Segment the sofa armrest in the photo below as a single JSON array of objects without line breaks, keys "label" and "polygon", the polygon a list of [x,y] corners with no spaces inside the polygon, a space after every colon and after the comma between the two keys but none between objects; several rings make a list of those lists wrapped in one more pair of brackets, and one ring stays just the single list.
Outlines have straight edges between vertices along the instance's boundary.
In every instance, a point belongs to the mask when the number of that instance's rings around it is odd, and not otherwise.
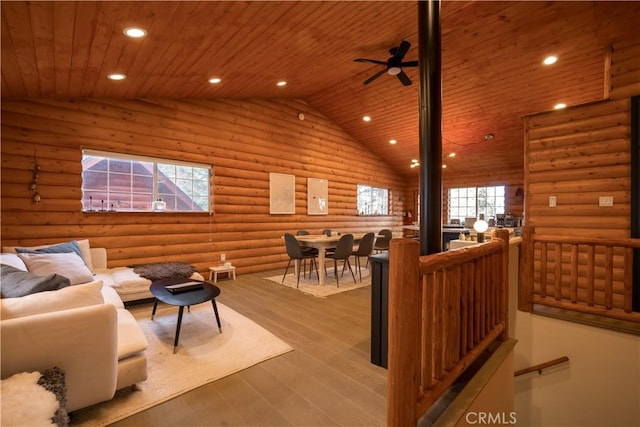
[{"label": "sofa armrest", "polygon": [[64,370],[67,388],[67,411],[73,411],[100,402],[111,399],[115,393],[117,378],[117,317],[116,308],[109,303],[72,309],[0,321],[1,350],[1,377],[6,378],[16,373],[26,371],[41,371],[56,366]]}]

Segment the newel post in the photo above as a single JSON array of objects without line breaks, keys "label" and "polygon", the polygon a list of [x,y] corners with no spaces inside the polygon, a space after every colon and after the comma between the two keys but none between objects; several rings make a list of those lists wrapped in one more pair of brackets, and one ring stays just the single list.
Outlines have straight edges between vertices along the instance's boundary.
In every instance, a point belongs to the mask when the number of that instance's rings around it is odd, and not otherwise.
[{"label": "newel post", "polygon": [[388,345],[387,425],[391,427],[400,427],[415,426],[417,419],[416,406],[420,376],[420,335],[419,330],[421,319],[421,293],[419,267],[419,243],[412,239],[393,239],[390,245],[389,256]]}]

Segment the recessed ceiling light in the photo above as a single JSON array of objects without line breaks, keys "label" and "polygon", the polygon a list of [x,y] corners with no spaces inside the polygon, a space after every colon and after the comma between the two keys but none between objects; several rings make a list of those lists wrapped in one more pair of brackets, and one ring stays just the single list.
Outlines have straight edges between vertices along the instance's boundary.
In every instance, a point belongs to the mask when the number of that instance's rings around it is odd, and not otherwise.
[{"label": "recessed ceiling light", "polygon": [[221,82],[221,79],[216,77],[213,77],[208,80],[209,83],[216,84]]},{"label": "recessed ceiling light", "polygon": [[278,81],[276,85],[280,87],[286,86],[287,84],[287,82],[285,81]]},{"label": "recessed ceiling light", "polygon": [[417,159],[412,159],[411,162],[414,163],[419,163]]},{"label": "recessed ceiling light", "polygon": [[444,169],[448,167],[447,166],[446,164],[442,164],[442,168]]},{"label": "recessed ceiling light", "polygon": [[409,166],[412,168],[418,167],[420,165],[417,163],[413,163]]},{"label": "recessed ceiling light", "polygon": [[558,58],[558,57],[554,55],[550,55],[543,60],[543,64],[546,65],[551,65],[557,62]]},{"label": "recessed ceiling light", "polygon": [[368,122],[372,121],[371,120],[371,117],[369,116],[364,116],[363,119],[363,121]]},{"label": "recessed ceiling light", "polygon": [[140,38],[146,36],[147,34],[146,30],[145,30],[141,28],[134,27],[124,28],[123,33],[127,36],[133,38]]},{"label": "recessed ceiling light", "polygon": [[495,136],[494,134],[490,133],[489,133],[484,136],[485,141],[486,140],[490,140],[494,138]]},{"label": "recessed ceiling light", "polygon": [[389,143],[392,145],[394,145],[398,142],[394,139],[390,139],[392,140],[389,140]]},{"label": "recessed ceiling light", "polygon": [[117,73],[113,73],[108,75],[108,78],[112,80],[123,80],[127,77],[126,76],[125,74]]},{"label": "recessed ceiling light", "polygon": [[453,152],[449,154],[448,157],[451,158],[455,157],[457,155],[455,154],[457,153]]},{"label": "recessed ceiling light", "polygon": [[567,107],[568,106],[564,103],[559,103],[554,106],[554,109],[562,109]]}]

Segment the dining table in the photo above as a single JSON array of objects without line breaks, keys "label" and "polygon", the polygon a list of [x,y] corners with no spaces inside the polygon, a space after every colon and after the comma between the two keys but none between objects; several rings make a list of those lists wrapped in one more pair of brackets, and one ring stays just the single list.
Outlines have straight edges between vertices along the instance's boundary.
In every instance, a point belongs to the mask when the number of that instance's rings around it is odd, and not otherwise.
[{"label": "dining table", "polygon": [[[328,236],[324,234],[314,235],[299,235],[295,236],[299,243],[303,246],[312,247],[318,249],[318,268],[324,271],[325,259],[326,261],[325,254],[326,249],[335,248],[340,238],[344,234],[352,234],[353,236],[354,242],[359,242],[366,233],[335,233],[335,232]],[[319,285],[325,285],[325,276],[322,271],[318,271],[319,281]]]}]

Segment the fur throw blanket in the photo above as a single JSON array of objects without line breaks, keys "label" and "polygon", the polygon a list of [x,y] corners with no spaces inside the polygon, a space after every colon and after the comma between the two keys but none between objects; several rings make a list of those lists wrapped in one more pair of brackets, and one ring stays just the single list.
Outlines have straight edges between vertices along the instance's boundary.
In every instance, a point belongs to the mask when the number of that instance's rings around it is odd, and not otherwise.
[{"label": "fur throw blanket", "polygon": [[166,263],[161,263],[139,264],[131,265],[128,267],[133,268],[134,272],[147,279],[154,281],[168,278],[181,277],[188,278],[198,270],[189,264],[174,262],[164,262]]}]

